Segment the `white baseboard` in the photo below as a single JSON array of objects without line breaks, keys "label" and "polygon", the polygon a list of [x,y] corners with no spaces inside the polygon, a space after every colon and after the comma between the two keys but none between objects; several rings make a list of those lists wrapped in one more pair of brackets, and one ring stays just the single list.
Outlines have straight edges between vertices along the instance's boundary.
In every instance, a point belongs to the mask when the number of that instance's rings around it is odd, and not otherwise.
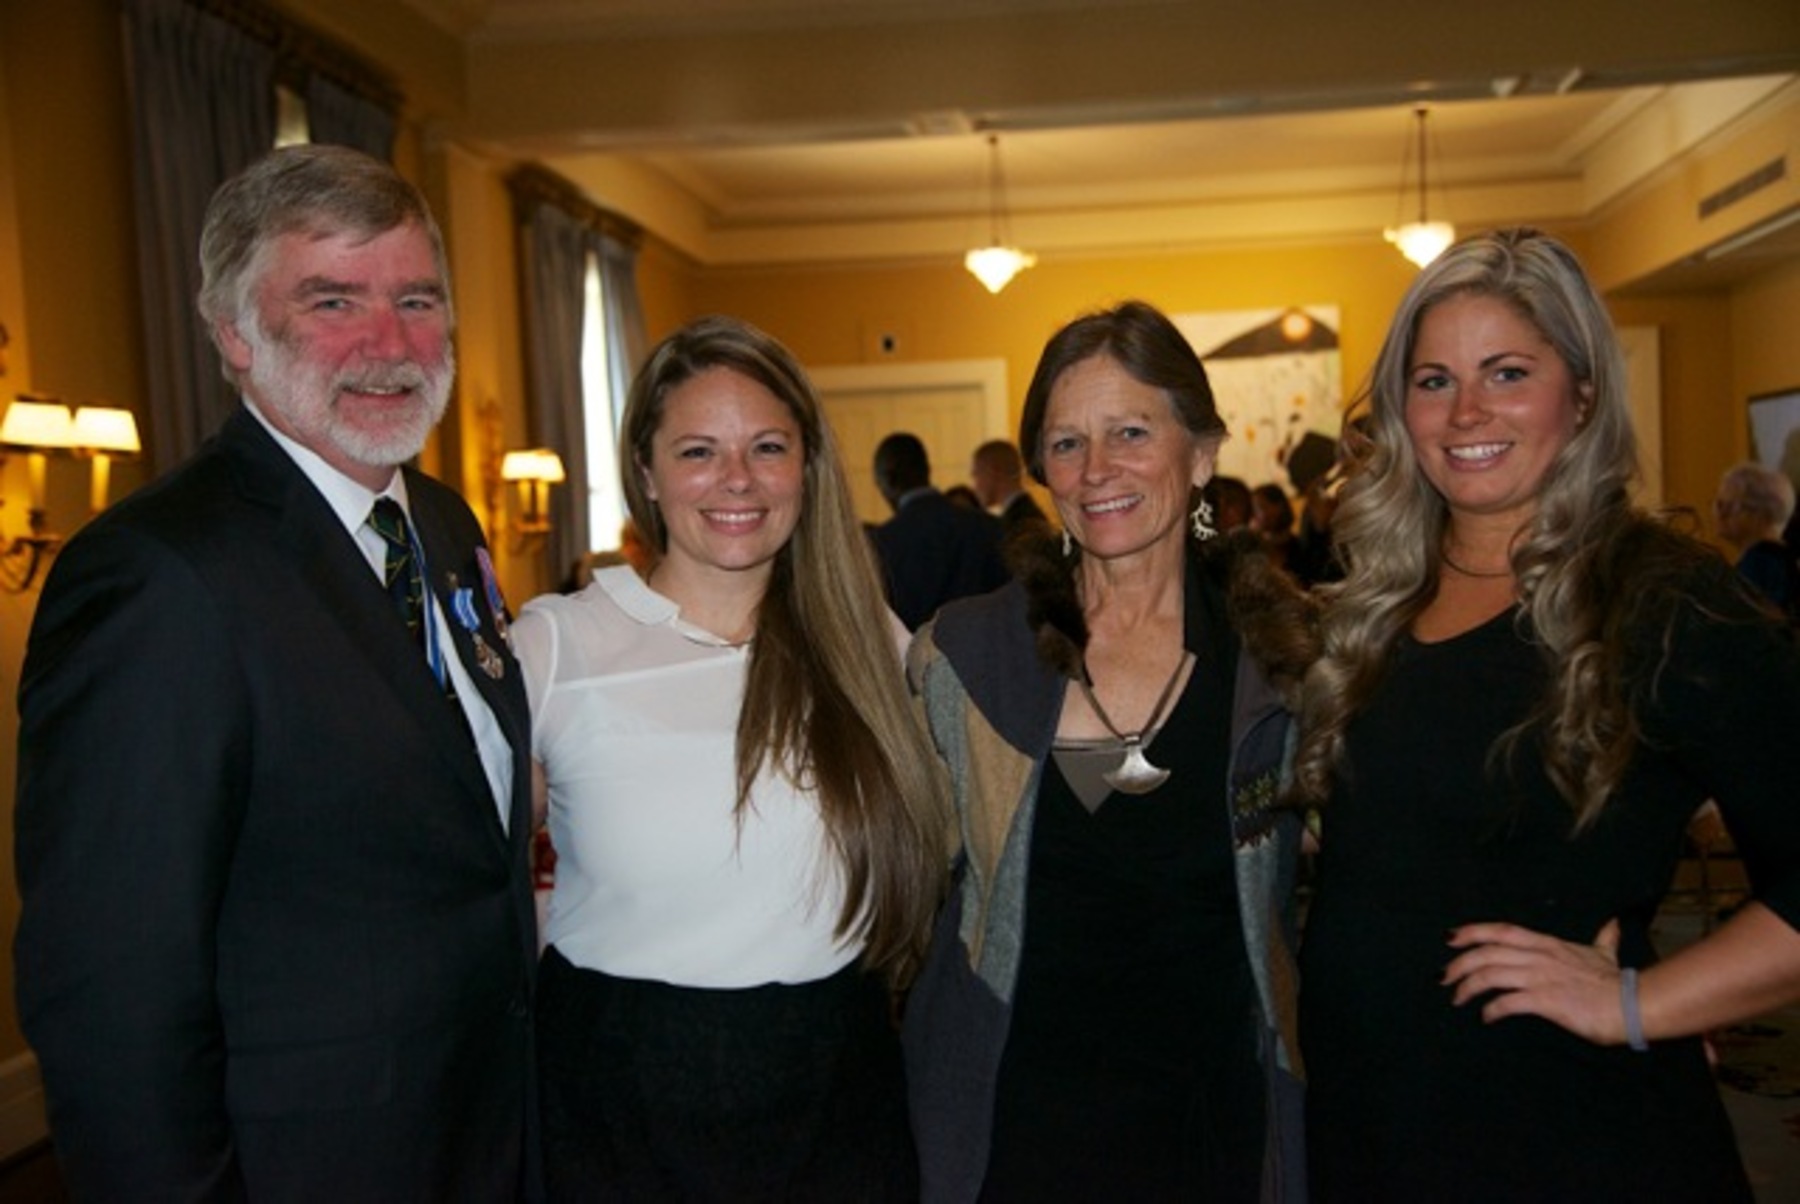
[{"label": "white baseboard", "polygon": [[48,1136],[46,1105],[39,1068],[34,1055],[27,1051],[0,1063],[0,1163],[45,1140]]}]

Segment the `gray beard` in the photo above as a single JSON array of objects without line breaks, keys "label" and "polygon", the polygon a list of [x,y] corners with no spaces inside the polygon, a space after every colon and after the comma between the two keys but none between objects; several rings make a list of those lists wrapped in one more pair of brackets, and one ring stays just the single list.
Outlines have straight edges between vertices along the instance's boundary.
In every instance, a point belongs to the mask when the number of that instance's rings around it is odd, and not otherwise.
[{"label": "gray beard", "polygon": [[[434,370],[412,361],[389,364],[370,364],[357,371],[330,372],[306,361],[285,339],[269,336],[255,314],[240,323],[240,332],[253,351],[251,368],[244,380],[245,390],[280,417],[310,449],[335,448],[354,463],[373,468],[391,468],[416,458],[446,409],[455,369],[453,344],[446,339],[442,363]],[[403,424],[385,432],[366,432],[345,421],[335,408],[336,395],[346,386],[412,388],[419,402]]]}]

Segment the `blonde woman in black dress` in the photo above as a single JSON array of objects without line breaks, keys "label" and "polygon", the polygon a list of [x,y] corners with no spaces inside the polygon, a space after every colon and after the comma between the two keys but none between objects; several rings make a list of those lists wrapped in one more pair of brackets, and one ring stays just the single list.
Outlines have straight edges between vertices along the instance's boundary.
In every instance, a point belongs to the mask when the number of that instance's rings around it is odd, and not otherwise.
[{"label": "blonde woman in black dress", "polygon": [[[1713,551],[1631,507],[1634,448],[1619,348],[1604,308],[1570,251],[1546,235],[1520,229],[1466,240],[1423,271],[1404,299],[1378,361],[1370,393],[1372,446],[1345,490],[1333,529],[1348,578],[1328,594],[1324,656],[1307,677],[1299,776],[1324,813],[1323,855],[1302,954],[1301,1036],[1309,1071],[1309,1144],[1317,1201],[1748,1201],[1750,1193],[1699,1035],[1800,997],[1800,740],[1800,654]],[[1707,939],[1659,963],[1649,933],[1696,808],[1714,797],[1745,854],[1755,898]]]}]

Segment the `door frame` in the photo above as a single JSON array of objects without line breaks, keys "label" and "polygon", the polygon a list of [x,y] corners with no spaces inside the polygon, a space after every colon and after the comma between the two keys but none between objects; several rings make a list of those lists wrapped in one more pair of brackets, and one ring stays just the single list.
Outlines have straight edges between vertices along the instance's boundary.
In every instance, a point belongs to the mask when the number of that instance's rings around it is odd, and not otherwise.
[{"label": "door frame", "polygon": [[831,396],[860,393],[920,391],[959,388],[979,389],[983,400],[984,422],[989,438],[1011,438],[1010,426],[1007,361],[1003,358],[970,359],[834,366],[809,369],[809,375],[823,405]]}]

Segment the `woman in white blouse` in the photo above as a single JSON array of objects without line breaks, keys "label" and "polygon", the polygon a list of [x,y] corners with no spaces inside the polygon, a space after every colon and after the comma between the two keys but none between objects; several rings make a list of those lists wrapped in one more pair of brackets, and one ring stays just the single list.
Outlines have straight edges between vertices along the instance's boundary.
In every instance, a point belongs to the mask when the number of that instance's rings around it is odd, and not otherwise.
[{"label": "woman in white blouse", "polygon": [[632,386],[621,430],[621,470],[629,510],[660,556],[646,581],[627,566],[602,570],[580,595],[541,597],[525,607],[513,630],[531,695],[535,746],[558,860],[537,1009],[547,1175],[551,1199],[896,1200],[916,1198],[916,1174],[890,997],[914,972],[940,891],[946,817],[934,760],[910,711],[898,661],[905,633],[886,609],[831,435],[809,383],[789,352],[769,336],[735,319],[706,318],[678,331],[654,351]]}]

